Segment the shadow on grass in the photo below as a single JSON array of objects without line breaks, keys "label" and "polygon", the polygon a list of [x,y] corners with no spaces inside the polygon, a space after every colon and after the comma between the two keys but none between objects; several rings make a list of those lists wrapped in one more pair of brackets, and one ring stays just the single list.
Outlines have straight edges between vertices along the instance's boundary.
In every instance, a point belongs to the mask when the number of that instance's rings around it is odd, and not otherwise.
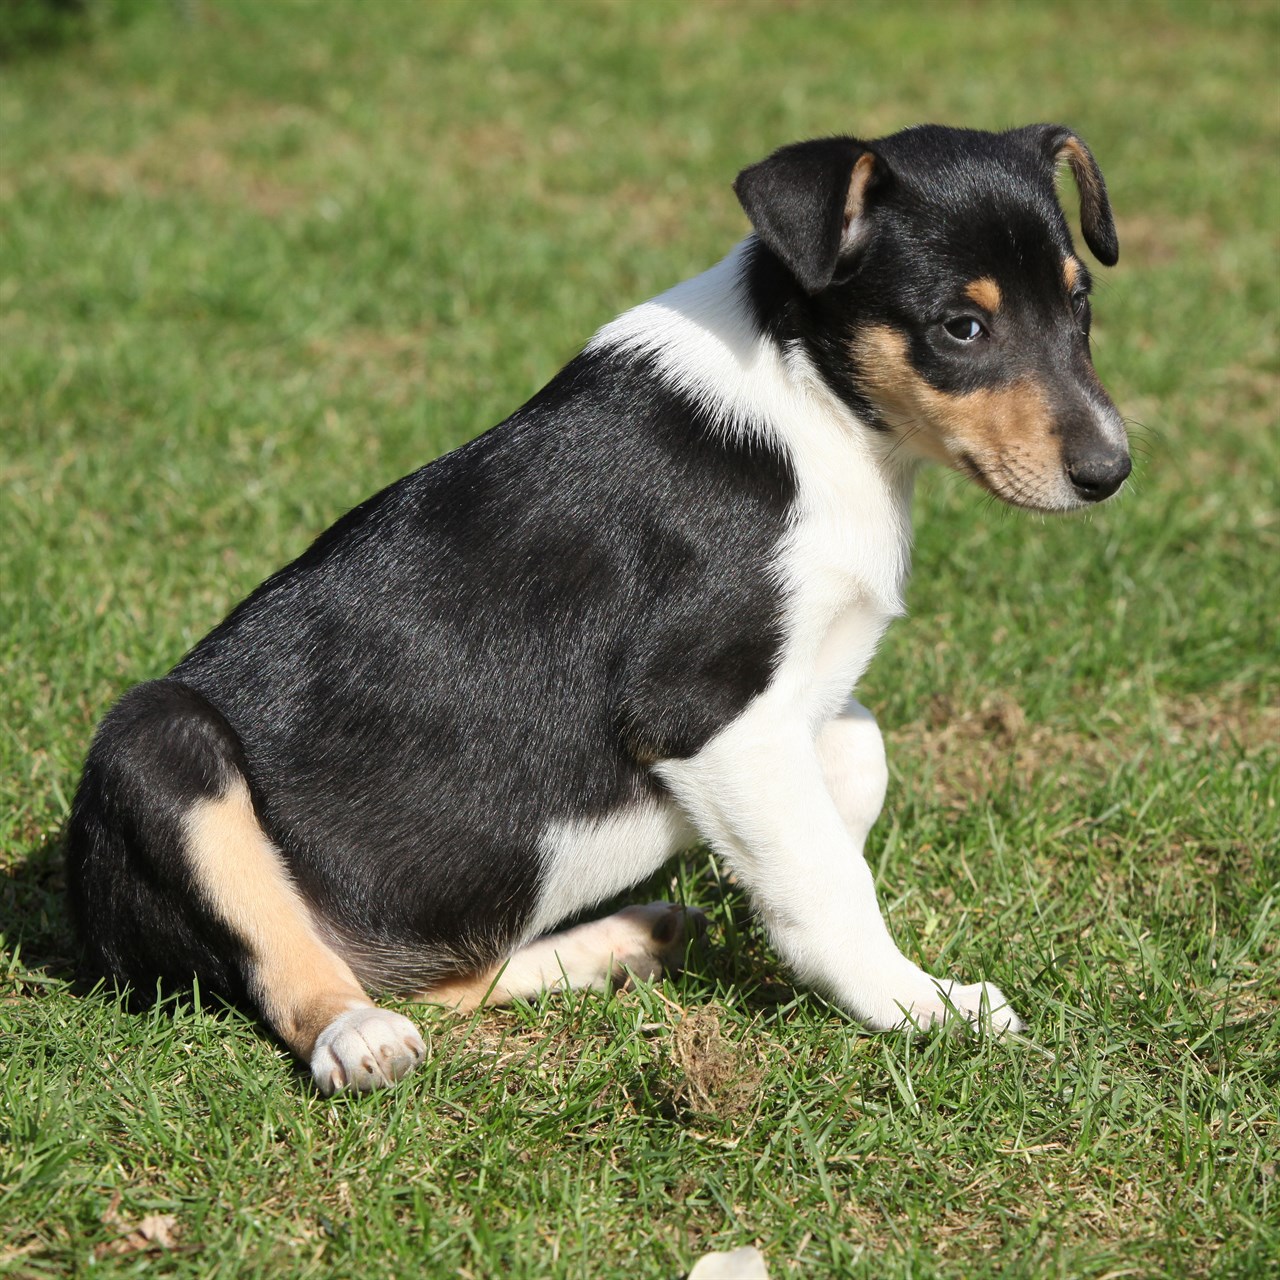
[{"label": "shadow on grass", "polygon": [[61,830],[24,853],[18,854],[0,879],[0,980],[12,981],[25,988],[70,984],[79,992],[90,988],[76,983],[77,951],[68,908],[64,864],[65,837]]},{"label": "shadow on grass", "polygon": [[[247,1018],[263,1038],[284,1047],[272,1030],[250,1012],[225,1003],[219,996],[188,989],[158,988],[146,996],[133,989],[119,990],[83,972],[67,899],[64,831],[60,830],[23,852],[17,853],[0,878],[0,998],[23,1000],[57,992],[92,1001],[118,1002],[126,1013],[139,1016],[158,1006],[176,1013],[193,1008],[216,1023]],[[689,876],[691,895],[713,920],[711,935],[692,945],[688,968],[669,991],[694,1017],[702,1006],[725,1006],[740,1018],[774,1017],[797,1001],[797,988],[779,980],[764,951],[763,935],[746,894],[737,886],[705,876]],[[584,918],[599,917],[625,902],[669,896],[669,870],[616,902],[584,913]],[[314,1087],[307,1064],[290,1056],[295,1087],[308,1091]],[[684,1105],[675,1095],[665,1099],[660,1093],[648,1102],[672,1119]]]},{"label": "shadow on grass", "polygon": [[[60,830],[45,841],[16,856],[0,878],[0,1002],[19,1002],[58,992],[95,1005],[116,1006],[132,1020],[160,1010],[178,1017],[194,1012],[215,1026],[247,1020],[262,1037],[284,1047],[266,1024],[214,994],[200,992],[197,984],[155,988],[150,994],[117,986],[83,969],[67,897],[65,865],[65,832]],[[303,1063],[293,1061],[293,1073],[301,1087],[311,1086],[310,1072]],[[121,1045],[129,1045],[136,1029],[121,1031]],[[95,1015],[84,1013],[87,1025]]]}]

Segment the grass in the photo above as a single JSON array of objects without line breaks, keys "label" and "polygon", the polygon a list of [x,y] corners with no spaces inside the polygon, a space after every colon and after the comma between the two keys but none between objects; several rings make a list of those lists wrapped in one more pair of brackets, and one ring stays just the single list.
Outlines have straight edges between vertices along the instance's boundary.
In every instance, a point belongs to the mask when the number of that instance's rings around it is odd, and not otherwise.
[{"label": "grass", "polygon": [[[1280,466],[1276,416],[1277,10],[1260,4],[857,5],[275,3],[142,5],[130,24],[0,73],[0,1274],[680,1276],[704,1250],[758,1243],[774,1276],[1264,1276],[1280,1251],[1280,763],[1275,634]],[[1088,519],[1049,521],[1008,513],[941,473],[921,484],[911,619],[895,627],[861,690],[886,729],[896,777],[871,853],[896,935],[932,968],[997,981],[1032,1024],[1007,1042],[872,1036],[786,980],[738,894],[696,853],[658,884],[710,909],[715,944],[683,978],[611,998],[569,997],[467,1020],[415,1011],[433,1050],[425,1070],[398,1090],[365,1099],[321,1100],[249,1021],[189,998],[142,1016],[71,988],[58,836],[92,724],[127,685],[162,672],[247,590],[362,496],[506,415],[616,311],[706,266],[744,230],[728,181],[775,144],[832,131],[883,132],[924,118],[983,126],[1062,118],[1083,133],[1104,165],[1119,216],[1122,265],[1103,279],[1095,308],[1098,367],[1134,427],[1139,469],[1129,493]]]}]

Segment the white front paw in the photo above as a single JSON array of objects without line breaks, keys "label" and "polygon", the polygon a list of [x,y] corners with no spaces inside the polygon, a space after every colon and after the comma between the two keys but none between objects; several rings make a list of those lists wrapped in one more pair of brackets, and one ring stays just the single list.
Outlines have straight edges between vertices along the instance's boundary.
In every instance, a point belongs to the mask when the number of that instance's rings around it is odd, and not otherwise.
[{"label": "white front paw", "polygon": [[998,1034],[1006,1032],[1018,1032],[1025,1029],[1026,1024],[1012,1009],[1000,989],[992,984],[980,983],[962,985],[955,983],[943,984],[948,1000],[972,1024],[984,1030],[989,1029]]},{"label": "white front paw", "polygon": [[401,1015],[372,1005],[347,1011],[333,1020],[318,1036],[309,1064],[317,1087],[327,1096],[346,1088],[362,1092],[388,1086],[406,1074],[425,1058],[425,1045],[414,1023]]},{"label": "white front paw", "polygon": [[911,1026],[924,1031],[962,1015],[974,1027],[1000,1034],[1025,1030],[1026,1024],[1012,1009],[1000,989],[989,983],[962,984],[952,981],[935,981],[935,993],[931,998],[914,1000],[910,1006],[903,1006],[904,1016],[899,1026]]}]

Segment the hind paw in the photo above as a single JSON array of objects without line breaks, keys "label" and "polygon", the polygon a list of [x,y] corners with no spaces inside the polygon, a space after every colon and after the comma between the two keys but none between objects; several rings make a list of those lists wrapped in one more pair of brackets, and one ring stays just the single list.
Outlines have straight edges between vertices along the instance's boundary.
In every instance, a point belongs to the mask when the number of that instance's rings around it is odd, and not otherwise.
[{"label": "hind paw", "polygon": [[401,1015],[372,1005],[347,1011],[336,1018],[320,1033],[311,1056],[310,1066],[317,1088],[326,1096],[345,1090],[364,1092],[389,1086],[404,1076],[425,1058],[425,1045],[415,1025]]},{"label": "hind paw", "polygon": [[684,961],[687,947],[692,940],[703,937],[707,930],[706,916],[700,910],[662,902],[627,907],[598,923],[605,929],[611,946],[615,977],[624,977],[626,972],[641,980],[648,980],[679,971]]}]

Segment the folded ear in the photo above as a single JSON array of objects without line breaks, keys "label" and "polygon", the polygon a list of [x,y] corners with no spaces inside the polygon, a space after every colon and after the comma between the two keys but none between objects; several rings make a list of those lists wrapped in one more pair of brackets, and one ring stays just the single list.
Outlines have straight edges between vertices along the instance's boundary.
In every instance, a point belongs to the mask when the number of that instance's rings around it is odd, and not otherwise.
[{"label": "folded ear", "polygon": [[1060,125],[1035,125],[1029,129],[1040,152],[1056,165],[1068,164],[1079,190],[1081,226],[1085,240],[1093,254],[1103,265],[1112,266],[1118,261],[1118,242],[1113,215],[1103,175],[1088,147],[1070,129]]},{"label": "folded ear", "polygon": [[865,203],[868,192],[886,175],[882,162],[868,147],[852,138],[830,138],[790,145],[740,172],[733,187],[760,240],[783,262],[810,296],[820,292],[830,284],[841,257],[853,248],[865,226]]}]

